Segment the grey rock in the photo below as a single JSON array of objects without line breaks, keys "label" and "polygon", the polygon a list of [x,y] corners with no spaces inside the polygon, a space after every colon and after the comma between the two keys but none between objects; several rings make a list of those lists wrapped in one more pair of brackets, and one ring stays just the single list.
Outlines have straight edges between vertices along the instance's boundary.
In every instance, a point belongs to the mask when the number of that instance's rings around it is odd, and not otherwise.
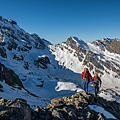
[{"label": "grey rock", "polygon": [[[102,114],[90,109],[88,105],[97,105],[102,107],[107,111],[114,115],[117,119],[120,119],[120,106],[119,108],[120,104],[115,101],[108,101],[100,97],[95,97],[91,94],[87,94],[83,91],[82,91],[75,94],[70,97],[56,98],[52,99],[47,108],[44,108],[38,107],[34,110],[30,108],[30,107],[27,103],[27,101],[19,98],[12,100],[0,99],[0,119],[5,120],[3,119],[12,120],[97,120],[107,120],[107,118]],[[70,103],[70,104],[67,103],[71,102]],[[77,104],[78,103],[80,104]]]},{"label": "grey rock", "polygon": [[6,68],[6,66],[4,66],[1,62],[0,64],[0,77],[1,75],[0,79],[1,81],[5,80],[5,84],[6,83],[11,86],[14,87],[19,86],[17,88],[19,89],[24,88],[21,81],[20,80],[18,75],[16,74],[15,73],[13,70]]}]

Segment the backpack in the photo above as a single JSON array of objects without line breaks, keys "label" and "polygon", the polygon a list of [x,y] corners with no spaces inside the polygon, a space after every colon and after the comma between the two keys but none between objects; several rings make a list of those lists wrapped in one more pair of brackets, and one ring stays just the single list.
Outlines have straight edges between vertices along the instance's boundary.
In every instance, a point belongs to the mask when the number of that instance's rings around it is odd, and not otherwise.
[{"label": "backpack", "polygon": [[83,79],[84,81],[88,79],[89,81],[89,73],[87,72],[85,73],[83,73]]},{"label": "backpack", "polygon": [[94,82],[96,82],[96,84],[99,84],[99,79],[97,78],[96,77]]}]

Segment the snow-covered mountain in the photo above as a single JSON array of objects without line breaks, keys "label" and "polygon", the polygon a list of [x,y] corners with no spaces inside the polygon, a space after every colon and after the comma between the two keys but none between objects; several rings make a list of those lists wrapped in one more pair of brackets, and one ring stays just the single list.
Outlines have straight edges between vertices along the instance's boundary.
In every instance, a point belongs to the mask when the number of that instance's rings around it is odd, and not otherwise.
[{"label": "snow-covered mountain", "polygon": [[[99,75],[103,75],[107,73],[110,74],[112,74],[114,77],[119,78],[120,74],[120,66],[119,62],[120,54],[114,53],[109,52],[109,50],[107,50],[108,46],[112,46],[113,42],[117,42],[116,44],[120,44],[120,41],[109,39],[104,39],[104,43],[103,40],[99,41],[97,40],[92,43],[85,43],[85,42],[81,40],[77,40],[79,39],[75,37],[69,37],[67,41],[61,44],[56,45],[52,46],[51,45],[51,50],[54,55],[55,53],[56,58],[62,66],[64,63],[64,66],[76,72],[82,72],[84,66],[86,65],[92,72],[97,72],[101,74]],[[66,57],[66,52],[67,54],[71,60],[68,60],[68,57]],[[120,49],[118,45],[119,50],[116,51],[119,53]],[[114,49],[118,48],[117,47],[117,45],[116,46]],[[75,67],[78,66],[78,68]]]},{"label": "snow-covered mountain", "polygon": [[[67,81],[71,81],[76,80],[74,81],[80,80],[79,74],[75,73],[72,71],[68,69],[64,69],[61,65],[59,65],[57,60],[55,60],[55,56],[52,53],[49,48],[49,45],[53,45],[51,43],[45,40],[40,38],[38,35],[34,34],[30,34],[28,33],[18,26],[16,22],[12,20],[7,20],[1,17],[0,18],[0,32],[1,30],[0,36],[1,34],[0,41],[0,62],[1,78],[0,85],[1,97],[9,99],[12,99],[17,97],[21,98],[26,99],[31,106],[31,107],[35,107],[32,105],[46,106],[51,99],[58,96],[59,95],[73,94],[76,89],[76,84],[74,83],[70,83]],[[62,91],[59,89],[64,89],[59,87],[63,84],[65,89],[66,90]],[[64,84],[62,83],[65,82]]]},{"label": "snow-covered mountain", "polygon": [[[48,41],[40,38],[37,34],[31,34],[27,32],[18,26],[16,22],[12,20],[8,20],[0,17],[0,75],[1,76],[0,81],[0,93],[1,97],[9,99],[22,98],[26,100],[31,106],[33,108],[37,106],[46,106],[50,101],[54,97],[70,95],[83,90],[82,87],[83,84],[80,77],[84,67],[87,66],[89,69],[92,76],[94,72],[98,72],[101,77],[103,83],[101,89],[104,89],[99,95],[109,100],[114,99],[120,102],[120,98],[115,99],[117,98],[113,95],[120,92],[120,47],[119,49],[120,40],[116,39],[111,39],[105,38],[101,40],[97,40],[91,43],[87,43],[82,40],[80,40],[76,37],[71,37],[67,39],[67,41],[60,44],[52,44]],[[94,89],[93,85],[89,85],[89,88],[93,93]],[[109,89],[109,91],[106,90]]]}]

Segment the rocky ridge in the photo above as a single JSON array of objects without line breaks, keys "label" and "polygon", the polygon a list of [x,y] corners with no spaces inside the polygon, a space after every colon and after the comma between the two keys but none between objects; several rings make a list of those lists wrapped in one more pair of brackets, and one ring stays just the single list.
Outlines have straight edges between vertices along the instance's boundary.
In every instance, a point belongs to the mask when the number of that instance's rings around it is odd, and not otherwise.
[{"label": "rocky ridge", "polygon": [[87,94],[83,91],[82,91],[75,94],[70,97],[56,98],[52,99],[51,101],[46,108],[37,107],[35,110],[31,109],[30,107],[25,100],[21,99],[22,98],[17,98],[13,100],[8,100],[0,98],[0,119],[4,120],[8,119],[6,120],[97,120],[111,120],[114,118],[106,118],[103,113],[100,113],[90,109],[90,105],[95,105],[99,106],[103,108],[107,111],[111,113],[114,117],[116,119],[120,119],[120,104],[115,101],[107,101],[104,99],[100,97],[94,97],[94,95],[92,94]]},{"label": "rocky ridge", "polygon": [[99,46],[100,49],[104,51],[105,51],[106,48],[109,52],[113,53],[120,54],[120,46],[119,48],[120,44],[120,39],[114,38],[116,39],[104,38],[101,40],[97,40],[91,43],[97,46]]},{"label": "rocky ridge", "polygon": [[[80,40],[79,39],[80,44],[79,42],[78,44],[78,38],[74,37],[69,37],[71,38],[68,38],[66,42],[64,42],[61,46],[61,44],[56,45],[56,49],[57,47],[60,48],[62,51],[63,46],[70,54],[74,54],[74,57],[78,58],[81,63],[82,61],[83,65],[85,65],[91,70],[89,71],[93,71],[99,73],[101,75],[105,74],[104,73],[103,71],[104,71],[109,74],[111,74],[108,72],[112,70],[115,74],[116,72],[115,78],[119,78],[120,76],[120,66],[118,61],[113,59],[112,57],[110,60],[109,60],[105,58],[104,54],[102,54],[105,50],[106,49],[111,52],[118,53],[119,55],[120,49],[119,45],[120,41],[115,39],[107,39],[97,40],[91,43],[92,44],[101,49],[101,53],[100,54],[95,52],[96,51],[91,51],[88,46],[84,41]],[[56,51],[53,51],[53,55],[54,53]],[[51,49],[52,51],[52,48]]]}]

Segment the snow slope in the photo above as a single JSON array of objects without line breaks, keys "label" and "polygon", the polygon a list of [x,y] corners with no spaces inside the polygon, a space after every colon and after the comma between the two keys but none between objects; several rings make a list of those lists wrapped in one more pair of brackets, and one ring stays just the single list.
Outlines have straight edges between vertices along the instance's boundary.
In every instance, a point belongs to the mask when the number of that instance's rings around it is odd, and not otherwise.
[{"label": "snow slope", "polygon": [[[2,18],[2,20],[0,20],[1,34],[5,35],[4,36],[4,40],[1,43],[0,47],[5,49],[5,53],[7,54],[7,57],[4,57],[0,56],[0,62],[5,66],[8,68],[13,70],[19,77],[25,89],[20,90],[7,85],[4,81],[0,81],[0,85],[1,84],[3,88],[1,89],[5,92],[1,92],[1,97],[8,99],[13,99],[17,97],[26,99],[31,106],[32,107],[36,107],[37,105],[42,106],[46,106],[52,98],[59,96],[68,95],[75,93],[76,89],[82,90],[80,89],[82,88],[77,88],[76,81],[80,80],[79,74],[75,73],[72,71],[68,69],[62,68],[63,67],[57,63],[59,62],[55,60],[55,56],[51,53],[47,45],[51,45],[51,43],[45,40],[40,38],[35,34],[30,34],[25,31],[18,26],[17,24],[13,24],[8,20]],[[51,64],[47,64],[47,69],[41,64],[38,66],[35,65],[35,60],[37,60],[41,58],[45,58],[46,55],[49,59]],[[74,85],[74,89],[70,88]],[[43,87],[38,86],[42,85],[43,83]],[[31,95],[33,94],[37,96],[35,96]],[[58,89],[61,88],[61,90]]]}]

